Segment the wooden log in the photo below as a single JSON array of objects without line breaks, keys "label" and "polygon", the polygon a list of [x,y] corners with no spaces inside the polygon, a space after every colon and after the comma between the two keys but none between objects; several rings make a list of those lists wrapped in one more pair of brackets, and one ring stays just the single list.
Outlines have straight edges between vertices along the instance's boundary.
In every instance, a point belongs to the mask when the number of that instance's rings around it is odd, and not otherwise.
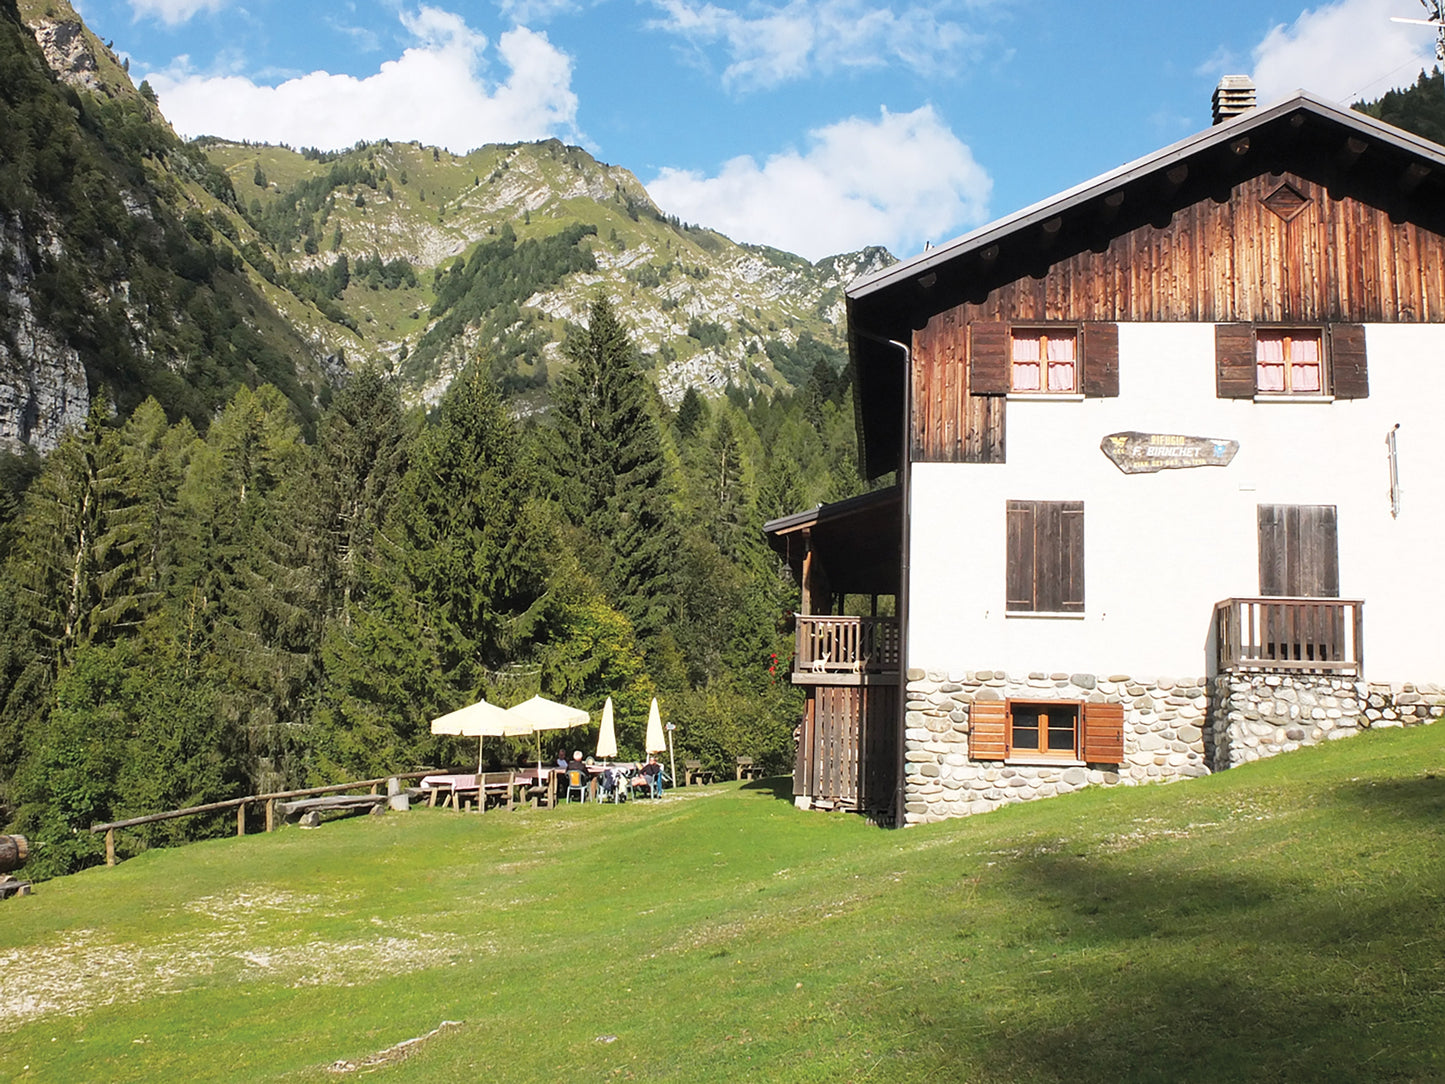
[{"label": "wooden log", "polygon": [[28,840],[22,835],[0,835],[0,873],[4,873],[18,869],[26,863],[28,856]]}]

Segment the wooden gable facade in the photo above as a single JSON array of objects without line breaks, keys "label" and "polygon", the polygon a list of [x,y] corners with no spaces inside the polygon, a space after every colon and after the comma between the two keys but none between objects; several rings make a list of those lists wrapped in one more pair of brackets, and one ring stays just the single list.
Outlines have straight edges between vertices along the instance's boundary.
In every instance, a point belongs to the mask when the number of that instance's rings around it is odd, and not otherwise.
[{"label": "wooden gable facade", "polygon": [[1336,398],[1362,397],[1368,390],[1361,323],[1445,322],[1445,157],[1437,146],[1306,94],[1255,112],[850,287],[850,330],[857,374],[860,435],[867,471],[872,477],[899,467],[902,407],[898,360],[889,340],[912,346],[910,459],[914,462],[1004,462],[1007,444],[1003,353],[1011,324],[1074,325],[1081,345],[1083,395],[1117,395],[1117,324],[1124,322],[1196,322],[1220,325],[1220,397],[1253,395],[1253,357],[1229,352],[1231,327],[1240,342],[1252,342],[1253,325],[1317,325],[1329,338]]}]

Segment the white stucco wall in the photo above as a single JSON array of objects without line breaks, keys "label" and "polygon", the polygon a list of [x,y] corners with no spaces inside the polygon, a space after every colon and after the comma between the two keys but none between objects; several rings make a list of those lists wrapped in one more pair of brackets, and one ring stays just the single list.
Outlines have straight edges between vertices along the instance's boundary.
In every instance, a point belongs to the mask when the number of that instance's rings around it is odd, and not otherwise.
[{"label": "white stucco wall", "polygon": [[[1214,604],[1223,598],[1258,595],[1258,504],[1334,504],[1337,508],[1341,597],[1365,599],[1365,675],[1376,682],[1445,680],[1445,325],[1372,325],[1367,328],[1370,397],[1326,403],[1260,403],[1216,398],[1213,324],[1120,324],[1120,397],[1066,402],[1008,402],[1005,464],[917,464],[912,475],[909,667],[1203,676]],[[1082,500],[1085,505],[1085,613],[1081,619],[1005,616],[1005,507],[1009,499]],[[1233,439],[1241,446],[1231,465],[1124,475],[1098,448],[1104,435],[1130,430]],[[1398,520],[1391,517],[1386,435],[1396,422],[1402,506]]]}]

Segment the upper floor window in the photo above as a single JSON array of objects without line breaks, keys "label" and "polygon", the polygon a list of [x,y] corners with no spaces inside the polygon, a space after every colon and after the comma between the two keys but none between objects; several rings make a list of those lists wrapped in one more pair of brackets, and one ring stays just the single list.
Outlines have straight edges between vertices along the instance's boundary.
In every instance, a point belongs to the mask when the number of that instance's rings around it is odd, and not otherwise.
[{"label": "upper floor window", "polygon": [[1216,384],[1218,398],[1249,399],[1258,396],[1283,399],[1292,397],[1350,399],[1364,398],[1369,395],[1365,326],[1342,323],[1296,328],[1260,326],[1250,323],[1230,323],[1215,326]]},{"label": "upper floor window", "polygon": [[967,390],[970,396],[1006,396],[1012,394],[1053,394],[1091,398],[1119,396],[1119,341],[1117,324],[1101,322],[1021,322],[1017,327],[1004,320],[974,320],[969,324]]},{"label": "upper floor window", "polygon": [[1321,395],[1328,386],[1324,378],[1321,333],[1318,329],[1261,329],[1256,332],[1256,392],[1260,394],[1284,394]]},{"label": "upper floor window", "polygon": [[1077,336],[1073,329],[1041,330],[1027,330],[1013,329],[1011,336],[1011,370],[1010,391],[1017,392],[1075,393],[1078,389]]}]

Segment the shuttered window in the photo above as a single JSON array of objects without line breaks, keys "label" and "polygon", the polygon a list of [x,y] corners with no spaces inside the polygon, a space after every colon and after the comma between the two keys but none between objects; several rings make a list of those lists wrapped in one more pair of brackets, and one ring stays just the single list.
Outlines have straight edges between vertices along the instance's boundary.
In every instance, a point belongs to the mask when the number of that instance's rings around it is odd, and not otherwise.
[{"label": "shuttered window", "polygon": [[1007,568],[1006,575],[1006,612],[1082,613],[1084,609],[1084,502],[1011,500],[1007,502],[1006,521]]},{"label": "shuttered window", "polygon": [[1089,322],[1081,324],[1023,325],[1012,327],[1004,321],[974,321],[969,328],[969,390],[972,395],[1005,395],[1011,393],[1081,393],[1090,398],[1119,396],[1118,354],[1118,329],[1115,323]]},{"label": "shuttered window", "polygon": [[1081,761],[1092,764],[1120,764],[1123,759],[1123,707],[1119,704],[1081,704],[1075,701],[975,701],[970,710],[970,759],[1024,762]]},{"label": "shuttered window", "polygon": [[1353,324],[1332,324],[1326,332],[1318,328],[1295,328],[1261,327],[1248,323],[1216,325],[1216,362],[1217,394],[1218,398],[1253,398],[1257,395],[1302,396],[1330,395],[1342,399],[1365,398],[1369,393],[1363,325]]}]

